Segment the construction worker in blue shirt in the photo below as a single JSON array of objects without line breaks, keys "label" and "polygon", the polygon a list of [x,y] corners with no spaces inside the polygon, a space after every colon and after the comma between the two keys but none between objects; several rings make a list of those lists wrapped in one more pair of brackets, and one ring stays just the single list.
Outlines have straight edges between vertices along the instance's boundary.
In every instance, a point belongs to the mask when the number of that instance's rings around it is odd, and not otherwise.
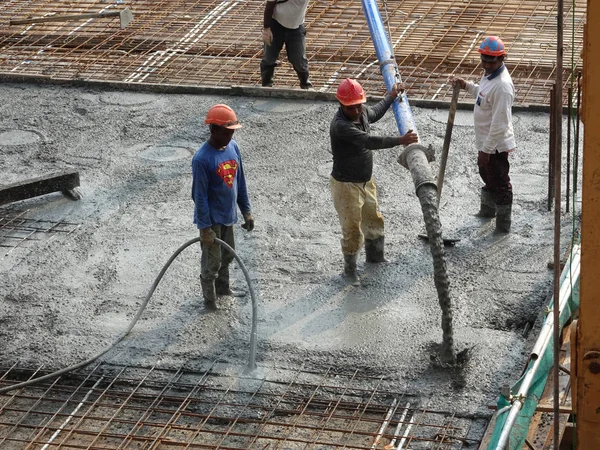
[{"label": "construction worker in blue shirt", "polygon": [[210,138],[198,150],[192,160],[192,197],[195,203],[194,214],[194,222],[200,231],[202,253],[201,258],[201,284],[205,304],[212,309],[216,308],[217,295],[229,295],[238,296],[244,294],[231,291],[229,277],[229,266],[234,257],[228,250],[215,243],[215,238],[222,240],[231,247],[235,248],[233,225],[237,222],[237,207],[241,211],[244,221],[243,228],[252,232],[254,225],[239,146],[232,138],[235,130],[241,128],[234,111],[227,105],[219,104],[210,108],[205,121],[210,127]]}]

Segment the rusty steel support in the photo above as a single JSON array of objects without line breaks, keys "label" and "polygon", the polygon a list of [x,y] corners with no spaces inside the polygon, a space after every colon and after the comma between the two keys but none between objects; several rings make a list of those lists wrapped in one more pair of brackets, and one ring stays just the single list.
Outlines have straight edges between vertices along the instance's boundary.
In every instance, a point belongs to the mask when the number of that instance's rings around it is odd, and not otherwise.
[{"label": "rusty steel support", "polygon": [[572,95],[573,91],[571,86],[568,89],[568,111],[567,130],[567,134],[566,169],[566,212],[568,213],[570,209],[570,180],[571,158],[570,154],[571,152],[571,129],[572,107]]},{"label": "rusty steel support", "polygon": [[553,85],[550,91],[550,108],[549,131],[549,143],[548,166],[548,185],[547,208],[548,212],[552,210],[552,201],[554,196],[555,176],[555,168],[554,166],[555,160],[554,156],[556,147],[556,140],[555,129],[556,123],[555,116],[556,112],[555,103],[556,103],[555,86]]},{"label": "rusty steel support", "polygon": [[[553,288],[554,298],[559,298],[560,291],[561,259],[560,247],[561,229],[561,209],[562,191],[561,187],[562,177],[562,130],[563,108],[563,33],[564,5],[563,0],[558,0],[557,7],[557,33],[555,103],[555,136],[554,173],[555,180],[554,195],[554,255]],[[560,340],[560,312],[557,308],[553,308],[554,330],[553,334],[554,338],[553,342],[554,346],[553,382],[554,428],[553,438],[554,450],[559,450],[560,443],[559,408],[560,407],[559,362],[561,345]]]},{"label": "rusty steel support", "polygon": [[581,120],[580,116],[581,100],[581,79],[582,73],[578,71],[577,82],[577,98],[576,117],[575,136],[574,167],[575,167],[573,179],[574,193],[577,193],[578,189],[578,171],[579,149],[580,125]]}]

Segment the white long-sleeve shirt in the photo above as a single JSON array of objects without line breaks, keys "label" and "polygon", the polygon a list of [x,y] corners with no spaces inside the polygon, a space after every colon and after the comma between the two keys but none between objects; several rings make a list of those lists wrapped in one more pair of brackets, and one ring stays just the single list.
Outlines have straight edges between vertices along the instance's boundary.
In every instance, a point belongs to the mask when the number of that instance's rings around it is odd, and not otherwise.
[{"label": "white long-sleeve shirt", "polygon": [[489,76],[483,76],[479,84],[471,82],[466,82],[466,90],[475,97],[474,122],[476,145],[477,150],[487,153],[492,154],[496,151],[501,152],[513,151],[516,146],[512,121],[512,106],[514,98],[514,85],[505,65]]}]

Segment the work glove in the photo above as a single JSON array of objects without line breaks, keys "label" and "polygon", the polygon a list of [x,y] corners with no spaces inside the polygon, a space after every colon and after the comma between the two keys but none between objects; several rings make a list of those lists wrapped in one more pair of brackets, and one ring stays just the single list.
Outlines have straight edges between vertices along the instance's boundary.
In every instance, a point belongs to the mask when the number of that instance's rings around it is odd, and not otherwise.
[{"label": "work glove", "polygon": [[254,220],[252,215],[249,211],[248,213],[244,214],[244,222],[245,223],[240,226],[248,231],[252,231],[254,228]]},{"label": "work glove", "polygon": [[272,44],[273,39],[273,35],[271,29],[267,27],[268,28],[264,28],[262,34],[262,39],[265,44],[269,46]]},{"label": "work glove", "polygon": [[202,228],[200,231],[200,236],[202,244],[208,245],[212,245],[215,243],[216,233],[212,230],[211,226],[206,228]]}]

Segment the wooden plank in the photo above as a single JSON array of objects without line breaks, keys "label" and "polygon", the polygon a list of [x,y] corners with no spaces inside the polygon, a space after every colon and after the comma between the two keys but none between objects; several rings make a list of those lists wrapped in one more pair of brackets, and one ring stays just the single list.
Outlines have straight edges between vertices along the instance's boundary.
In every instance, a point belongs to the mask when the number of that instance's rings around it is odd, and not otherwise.
[{"label": "wooden plank", "polygon": [[44,176],[0,187],[0,205],[2,205],[18,201],[59,191],[71,198],[77,200],[81,198],[81,194],[76,189],[80,184],[79,172],[68,171]]}]

